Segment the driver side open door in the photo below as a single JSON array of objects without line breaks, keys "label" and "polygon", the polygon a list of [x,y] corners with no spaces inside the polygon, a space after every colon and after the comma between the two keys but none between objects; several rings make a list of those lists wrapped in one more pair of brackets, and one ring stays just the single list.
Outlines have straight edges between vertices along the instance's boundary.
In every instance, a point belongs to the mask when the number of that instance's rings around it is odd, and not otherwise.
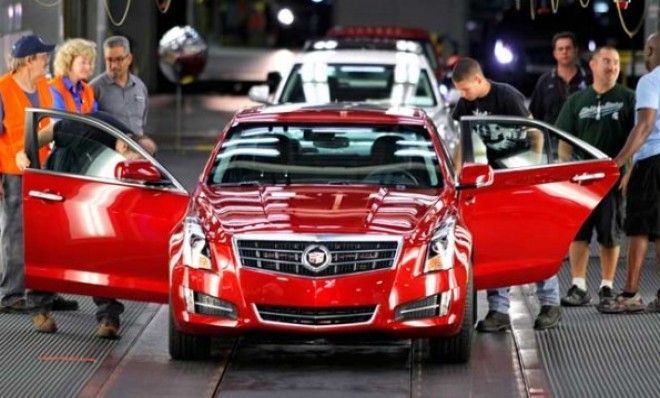
[{"label": "driver side open door", "polygon": [[[184,188],[150,154],[112,125],[88,116],[64,112],[28,109],[26,128],[26,151],[31,157],[32,166],[25,171],[23,178],[23,194],[26,286],[32,289],[95,296],[159,302],[167,303],[169,291],[168,250],[170,235],[177,223],[184,217],[189,197]],[[123,179],[118,171],[126,160],[124,152],[119,152],[115,144],[121,139],[141,159],[143,165],[154,166],[148,180]],[[48,159],[42,167],[36,158],[37,124],[44,116],[56,120],[54,145]]]}]

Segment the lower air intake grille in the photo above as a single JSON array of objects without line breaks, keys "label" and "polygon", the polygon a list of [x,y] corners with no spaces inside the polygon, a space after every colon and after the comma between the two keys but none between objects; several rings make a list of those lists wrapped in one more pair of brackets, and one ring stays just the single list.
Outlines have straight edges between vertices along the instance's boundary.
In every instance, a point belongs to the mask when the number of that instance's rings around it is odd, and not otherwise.
[{"label": "lower air intake grille", "polygon": [[286,307],[258,305],[257,309],[261,318],[266,321],[276,322],[300,325],[319,326],[342,325],[347,324],[364,323],[369,321],[375,312],[376,306],[351,307],[331,308],[314,308]]}]

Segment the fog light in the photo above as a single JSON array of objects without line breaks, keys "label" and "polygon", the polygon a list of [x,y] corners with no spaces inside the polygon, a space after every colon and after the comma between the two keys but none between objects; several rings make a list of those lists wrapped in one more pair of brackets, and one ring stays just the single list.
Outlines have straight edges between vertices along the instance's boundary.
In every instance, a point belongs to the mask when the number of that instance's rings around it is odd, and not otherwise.
[{"label": "fog light", "polygon": [[440,294],[427,297],[423,299],[402,305],[395,309],[395,321],[405,321],[417,319],[430,318],[438,316],[443,316],[447,315],[451,298],[451,292],[448,291]]},{"label": "fog light", "polygon": [[192,313],[222,317],[232,319],[237,319],[237,311],[235,306],[231,303],[212,296],[200,293],[184,287],[184,295],[186,303],[186,311]]},{"label": "fog light", "polygon": [[194,313],[194,292],[190,289],[183,287],[184,299],[185,299],[186,307],[186,311],[190,313]]}]

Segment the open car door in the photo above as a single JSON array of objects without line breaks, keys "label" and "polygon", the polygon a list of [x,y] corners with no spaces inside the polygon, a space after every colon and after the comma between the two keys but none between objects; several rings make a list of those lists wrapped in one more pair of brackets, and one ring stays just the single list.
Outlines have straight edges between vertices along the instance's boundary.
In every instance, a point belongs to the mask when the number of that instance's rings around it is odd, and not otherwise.
[{"label": "open car door", "polygon": [[[26,151],[31,160],[31,166],[24,172],[23,187],[26,286],[32,289],[97,296],[167,303],[169,291],[168,243],[175,224],[183,218],[189,198],[184,188],[145,150],[114,126],[89,116],[49,110],[28,109],[26,115]],[[54,139],[51,153],[42,165],[37,158],[37,122],[45,117],[58,120],[54,127]]]},{"label": "open car door", "polygon": [[473,116],[461,118],[462,152],[463,164],[475,163],[488,164],[494,169],[492,183],[480,188],[460,187],[460,207],[466,223],[474,236],[474,282],[478,289],[499,287],[539,281],[556,274],[575,235],[592,210],[616,183],[619,173],[615,163],[600,151],[570,135],[542,122],[524,118],[490,116],[484,117]]}]

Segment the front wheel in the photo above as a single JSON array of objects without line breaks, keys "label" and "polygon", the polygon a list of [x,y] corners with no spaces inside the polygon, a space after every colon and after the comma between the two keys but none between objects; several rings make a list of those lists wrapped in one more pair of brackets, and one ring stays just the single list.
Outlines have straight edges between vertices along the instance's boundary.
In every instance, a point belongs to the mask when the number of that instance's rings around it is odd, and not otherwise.
[{"label": "front wheel", "polygon": [[172,359],[177,360],[199,360],[208,358],[210,356],[211,346],[211,337],[187,334],[176,329],[176,328],[171,309],[170,308],[169,327],[169,352]]},{"label": "front wheel", "polygon": [[453,336],[447,337],[438,337],[429,339],[430,359],[433,361],[443,363],[467,363],[471,355],[472,336],[476,315],[474,310],[476,307],[476,297],[473,285],[472,276],[470,271],[466,288],[463,319],[459,333]]}]

